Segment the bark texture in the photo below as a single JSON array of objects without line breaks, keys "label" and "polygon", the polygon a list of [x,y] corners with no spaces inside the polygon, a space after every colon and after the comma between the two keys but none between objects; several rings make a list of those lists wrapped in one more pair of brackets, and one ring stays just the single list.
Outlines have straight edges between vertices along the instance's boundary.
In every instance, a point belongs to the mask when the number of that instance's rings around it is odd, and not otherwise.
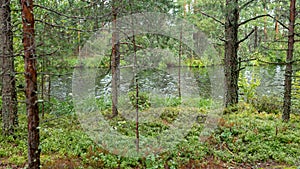
[{"label": "bark texture", "polygon": [[17,98],[15,86],[15,71],[14,67],[13,44],[13,35],[11,21],[11,17],[10,0],[0,0],[0,7],[1,29],[1,47],[0,52],[1,50],[1,62],[3,75],[2,76],[2,120],[3,122],[2,131],[4,135],[13,135],[15,127],[18,125],[17,110]]},{"label": "bark texture", "polygon": [[225,86],[226,90],[225,103],[226,107],[238,103],[238,89],[239,65],[237,53],[238,51],[238,27],[239,13],[238,0],[226,0],[227,12],[226,10],[225,32],[225,57],[224,61],[225,67],[224,66],[225,72]]},{"label": "bark texture", "polygon": [[40,168],[40,163],[39,134],[39,116],[37,92],[37,70],[36,65],[35,46],[34,25],[33,4],[33,0],[21,0],[22,11],[23,33],[24,58],[25,64],[25,77],[26,85],[25,89],[26,101],[26,106],[28,122],[28,160],[29,168],[32,169]]},{"label": "bark texture", "polygon": [[113,17],[113,31],[114,31],[112,35],[112,53],[111,62],[112,80],[112,116],[114,117],[118,115],[118,111],[117,107],[118,103],[118,87],[120,71],[119,69],[120,59],[119,45],[120,46],[118,39],[119,39],[119,34],[117,29],[116,31],[117,24],[117,20],[116,22],[117,17],[116,0],[114,0],[113,3],[112,9]]},{"label": "bark texture", "polygon": [[288,121],[290,119],[291,105],[291,96],[292,80],[292,76],[293,72],[292,68],[293,60],[293,53],[295,40],[294,37],[295,18],[296,12],[296,0],[290,0],[290,11],[289,26],[288,43],[288,47],[286,61],[287,62],[285,72],[285,77],[284,86],[285,84],[284,93],[284,106],[283,104],[284,109],[282,117],[284,121]]}]

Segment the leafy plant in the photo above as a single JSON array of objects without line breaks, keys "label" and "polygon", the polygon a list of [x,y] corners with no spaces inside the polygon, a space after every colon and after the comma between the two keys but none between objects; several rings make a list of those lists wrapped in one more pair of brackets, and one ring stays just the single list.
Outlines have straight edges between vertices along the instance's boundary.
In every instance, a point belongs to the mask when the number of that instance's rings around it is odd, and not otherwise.
[{"label": "leafy plant", "polygon": [[293,78],[292,84],[293,86],[292,95],[292,111],[296,113],[299,113],[300,105],[300,80],[299,78],[300,72],[296,72],[295,74],[297,75]]},{"label": "leafy plant", "polygon": [[260,96],[262,97],[252,99],[252,101],[251,101],[253,105],[258,111],[258,112],[262,112],[273,113],[277,114],[281,113],[283,104],[278,97],[274,96]]},{"label": "leafy plant", "polygon": [[129,98],[131,103],[134,108],[136,107],[136,105],[137,103],[140,110],[145,110],[149,108],[150,108],[151,104],[149,95],[147,94],[149,93],[143,92],[139,92],[138,94],[138,98],[136,98],[136,92],[134,91],[132,91],[128,93]]},{"label": "leafy plant", "polygon": [[165,101],[165,106],[168,107],[175,107],[181,104],[181,98],[177,97],[167,97]]},{"label": "leafy plant", "polygon": [[46,106],[49,104],[45,104],[47,105],[45,106],[49,108],[51,113],[57,115],[63,115],[70,114],[74,113],[74,105],[72,99],[69,97],[68,96],[65,100],[61,100],[53,98],[51,98],[51,104],[53,105],[49,106]]},{"label": "leafy plant", "polygon": [[175,120],[178,115],[180,112],[180,110],[176,108],[165,108],[161,115],[160,114],[160,118],[168,122],[169,123],[170,123]]},{"label": "leafy plant", "polygon": [[256,94],[256,90],[257,88],[260,84],[260,80],[254,77],[256,76],[254,74],[249,77],[248,77],[241,75],[239,78],[238,84],[239,86],[239,94],[243,96],[244,100],[248,103],[253,99],[255,98]]},{"label": "leafy plant", "polygon": [[187,66],[192,67],[203,67],[204,65],[202,60],[191,58],[187,59],[186,58],[185,62]]}]

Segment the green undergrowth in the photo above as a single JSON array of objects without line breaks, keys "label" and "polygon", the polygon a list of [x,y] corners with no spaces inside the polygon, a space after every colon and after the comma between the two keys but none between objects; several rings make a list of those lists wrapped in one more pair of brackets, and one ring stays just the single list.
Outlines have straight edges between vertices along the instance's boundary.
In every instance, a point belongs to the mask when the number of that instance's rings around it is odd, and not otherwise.
[{"label": "green undergrowth", "polygon": [[[71,113],[64,115],[45,114],[45,118],[41,119],[40,131],[41,137],[40,136],[41,159],[43,168],[175,168],[204,168],[209,165],[212,161],[217,164],[223,163],[230,167],[246,164],[251,166],[255,166],[259,163],[267,163],[271,161],[273,164],[295,168],[300,165],[300,116],[292,115],[290,122],[286,123],[281,121],[281,115],[272,113],[259,112],[250,104],[242,103],[234,109],[234,111],[226,114],[221,117],[214,132],[208,136],[206,140],[202,141],[199,137],[204,126],[202,122],[196,121],[190,131],[180,143],[174,146],[175,148],[160,154],[154,154],[141,158],[132,158],[115,155],[102,148],[93,142],[83,130],[75,114]],[[16,165],[22,167],[26,167],[27,151],[26,117],[24,113],[19,115],[20,124],[14,137],[6,137],[0,136],[0,156],[1,164],[12,165]],[[143,136],[151,136],[156,135],[169,128],[171,123],[175,120],[179,113],[185,112],[180,110],[180,107],[170,107],[164,109],[160,116],[154,117],[158,120],[145,124],[141,124],[140,131]],[[134,121],[127,120],[123,117],[119,116],[112,119],[107,119],[111,125],[116,127],[121,134],[135,137],[135,125]],[[190,111],[205,115],[207,112],[202,109],[191,109]]]}]

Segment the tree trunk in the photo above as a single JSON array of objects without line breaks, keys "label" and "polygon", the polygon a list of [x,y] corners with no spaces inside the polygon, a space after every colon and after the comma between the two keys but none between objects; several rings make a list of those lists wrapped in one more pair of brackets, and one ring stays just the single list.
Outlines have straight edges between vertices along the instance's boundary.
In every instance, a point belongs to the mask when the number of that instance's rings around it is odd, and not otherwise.
[{"label": "tree trunk", "polygon": [[119,40],[118,42],[119,37],[118,30],[116,30],[117,22],[116,24],[117,15],[116,4],[116,0],[114,0],[113,3],[112,9],[113,15],[113,26],[112,45],[112,55],[111,62],[112,80],[112,116],[114,117],[118,115],[118,111],[117,107],[118,103],[118,89],[119,71],[120,58],[119,47]]},{"label": "tree trunk", "polygon": [[[133,70],[135,89],[135,104],[136,122],[136,141],[135,139],[136,147],[136,152],[139,153],[140,147],[140,142],[139,125],[139,87],[137,74],[138,72],[137,67],[138,69],[137,58],[137,54],[136,56],[137,49],[135,37],[134,24],[133,19],[131,16],[131,20],[132,34],[133,54],[134,55],[133,60]],[[129,2],[130,8],[130,12],[132,16],[133,13],[133,8],[132,10],[133,3],[132,5],[133,1],[131,0]]]},{"label": "tree trunk", "polygon": [[294,42],[295,42],[294,37],[295,18],[296,12],[296,8],[295,3],[296,5],[296,0],[291,0],[290,3],[290,12],[289,25],[288,44],[288,48],[286,60],[285,79],[284,84],[285,82],[284,95],[284,103],[283,107],[284,109],[283,113],[282,118],[284,121],[289,121],[290,117],[291,101],[292,75],[293,74],[292,65],[293,58]]},{"label": "tree trunk", "polygon": [[[48,76],[47,74],[48,85],[47,92],[48,98],[47,99],[50,104],[51,100],[51,77],[49,71],[50,70],[47,70]],[[49,60],[47,60],[46,68],[47,66],[48,68],[51,67],[51,61]]]},{"label": "tree trunk", "polygon": [[184,0],[183,5],[183,15],[185,18],[187,11],[186,10],[187,4],[186,0]]},{"label": "tree trunk", "polygon": [[237,56],[238,46],[238,21],[239,17],[238,6],[238,0],[226,0],[227,11],[225,25],[225,61],[224,59],[225,68],[224,66],[225,72],[225,85],[226,91],[225,102],[225,106],[227,107],[234,104],[238,103],[238,84],[239,70],[238,64],[239,64]]},{"label": "tree trunk", "polygon": [[179,49],[178,64],[178,96],[181,100],[181,65],[182,51],[183,53],[182,48],[182,28],[181,26],[180,34]]},{"label": "tree trunk", "polygon": [[1,0],[0,4],[1,32],[1,42],[2,40],[1,46],[2,70],[3,74],[2,79],[2,114],[3,128],[2,130],[4,135],[12,135],[16,126],[18,125],[17,110],[17,98],[15,86],[15,72],[14,67],[13,44],[13,34],[12,30],[11,19],[10,0]]},{"label": "tree trunk", "polygon": [[28,122],[28,164],[30,169],[35,169],[40,168],[40,160],[39,137],[39,117],[37,91],[37,74],[35,48],[34,22],[33,7],[33,0],[21,0],[22,13],[23,31],[24,60],[25,64],[25,76],[26,86],[25,90],[26,100],[26,106]]},{"label": "tree trunk", "polygon": [[258,46],[258,28],[256,25],[255,27],[254,30],[255,28],[254,37],[254,44],[253,48],[256,49]]},{"label": "tree trunk", "polygon": [[[267,27],[267,16],[265,16],[264,19],[264,41],[266,42],[268,40]],[[266,7],[267,9],[267,4],[266,0],[264,0],[264,7],[263,5],[264,9],[264,14],[267,14],[267,10]]]},{"label": "tree trunk", "polygon": [[279,36],[279,26],[278,19],[279,19],[277,14],[275,22],[275,40],[278,40]]}]

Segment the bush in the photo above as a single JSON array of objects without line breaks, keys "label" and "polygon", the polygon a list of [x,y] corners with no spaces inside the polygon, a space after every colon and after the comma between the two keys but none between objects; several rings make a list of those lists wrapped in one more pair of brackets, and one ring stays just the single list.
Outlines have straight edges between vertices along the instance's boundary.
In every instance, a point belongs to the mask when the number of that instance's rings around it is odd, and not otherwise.
[{"label": "bush", "polygon": [[259,112],[273,113],[276,114],[280,113],[282,110],[282,103],[278,97],[272,96],[263,96],[251,100],[251,101],[253,105],[257,110]]},{"label": "bush", "polygon": [[239,78],[238,84],[239,88],[239,92],[245,102],[246,101],[248,104],[253,98],[257,97],[256,90],[257,88],[260,84],[260,79],[255,78],[255,77],[254,73],[251,77],[245,75],[241,75]]},{"label": "bush", "polygon": [[129,98],[131,103],[134,108],[136,107],[136,99],[138,99],[138,106],[140,110],[145,110],[149,108],[150,108],[151,104],[149,95],[147,93],[143,92],[139,92],[138,94],[138,98],[136,98],[136,92],[134,91],[132,91],[128,93]]}]

